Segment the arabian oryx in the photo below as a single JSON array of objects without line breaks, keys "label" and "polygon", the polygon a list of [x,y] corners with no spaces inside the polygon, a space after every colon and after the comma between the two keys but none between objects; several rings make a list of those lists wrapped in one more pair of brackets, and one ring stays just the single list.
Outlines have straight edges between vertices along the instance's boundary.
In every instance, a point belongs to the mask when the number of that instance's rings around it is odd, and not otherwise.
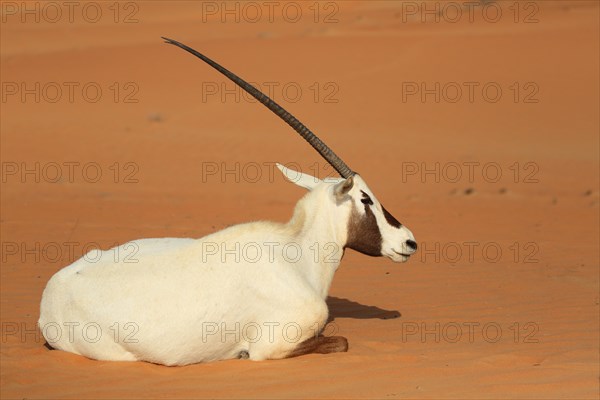
[{"label": "arabian oryx", "polygon": [[313,353],[347,352],[348,344],[344,337],[322,335],[328,317],[327,294],[346,247],[371,256],[385,256],[396,262],[405,262],[418,249],[413,234],[382,206],[361,176],[355,173],[330,149],[304,125],[270,98],[239,77],[200,53],[176,41],[165,38],[166,42],[179,47],[201,59],[249,93],[287,123],[317,150],[342,177],[323,180],[277,165],[287,179],[309,191],[296,205],[292,217],[286,224],[262,221],[236,225],[198,239],[180,238],[141,239],[104,251],[95,249],[56,273],[47,284],[42,297],[39,327],[50,346],[94,359],[125,361],[141,360],[166,365],[180,365],[246,357],[252,360],[279,359]]}]

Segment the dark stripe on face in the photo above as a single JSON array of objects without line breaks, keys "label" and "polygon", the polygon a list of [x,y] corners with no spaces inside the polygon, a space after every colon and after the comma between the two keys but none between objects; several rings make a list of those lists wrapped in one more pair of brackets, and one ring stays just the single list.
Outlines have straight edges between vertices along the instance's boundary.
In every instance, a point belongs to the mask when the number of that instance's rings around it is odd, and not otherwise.
[{"label": "dark stripe on face", "polygon": [[382,205],[382,210],[384,214],[386,221],[392,226],[396,228],[400,228],[402,225],[399,221],[394,218]]},{"label": "dark stripe on face", "polygon": [[365,203],[365,215],[361,215],[354,205],[352,211],[348,224],[348,239],[345,247],[347,247],[370,256],[381,256],[382,241],[383,241],[375,216],[369,206]]},{"label": "dark stripe on face", "polygon": [[373,201],[372,200],[368,194],[361,190],[362,196],[363,194],[361,201],[364,204],[366,209],[368,205],[373,205]]}]

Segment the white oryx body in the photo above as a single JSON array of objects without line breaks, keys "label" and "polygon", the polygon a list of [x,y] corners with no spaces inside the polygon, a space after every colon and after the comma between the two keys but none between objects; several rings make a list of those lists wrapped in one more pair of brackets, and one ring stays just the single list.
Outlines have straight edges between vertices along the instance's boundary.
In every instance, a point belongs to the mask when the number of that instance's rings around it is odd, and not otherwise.
[{"label": "white oryx body", "polygon": [[[360,176],[353,176],[353,185],[347,192],[339,194],[345,180],[325,182],[287,170],[288,176],[303,177],[296,182],[304,186],[313,181],[312,189],[298,202],[292,218],[287,224],[260,221],[233,226],[200,239],[141,239],[98,254],[96,250],[58,272],[49,282],[42,298],[39,325],[50,346],[94,359],[128,361],[141,360],[167,365],[178,365],[235,358],[245,351],[252,360],[285,358],[301,343],[320,332],[329,317],[325,301],[331,283],[348,241],[348,227],[356,213],[365,219],[365,207],[360,202],[362,191],[374,198]],[[412,238],[412,234],[404,227],[394,228],[399,243]],[[375,202],[375,215],[379,215],[378,225],[385,228],[386,220]],[[394,253],[389,256],[397,262],[408,258]],[[408,254],[414,252],[404,246],[397,249]]]},{"label": "white oryx body", "polygon": [[310,191],[297,204],[289,223],[255,222],[233,226],[199,239],[140,239],[106,251],[95,250],[55,274],[48,283],[42,296],[39,326],[49,345],[55,348],[102,360],[132,361],[141,360],[167,365],[179,365],[235,358],[258,360],[284,358],[310,353],[327,353],[348,350],[346,338],[320,336],[329,315],[325,301],[334,275],[347,247],[371,256],[385,256],[396,262],[406,261],[417,249],[413,235],[382,207],[361,177],[355,173],[305,126],[280,106],[245,81],[205,56],[177,41],[165,40],[197,56],[240,86],[286,122],[314,147],[343,177],[325,181],[278,166],[288,179]]}]

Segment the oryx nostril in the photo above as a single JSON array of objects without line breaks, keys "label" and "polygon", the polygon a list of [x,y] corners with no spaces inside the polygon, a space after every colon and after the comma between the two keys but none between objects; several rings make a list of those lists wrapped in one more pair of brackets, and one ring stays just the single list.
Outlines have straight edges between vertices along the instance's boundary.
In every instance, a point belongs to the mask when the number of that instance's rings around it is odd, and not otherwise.
[{"label": "oryx nostril", "polygon": [[416,242],[412,240],[407,240],[406,243],[407,246],[411,249],[416,251],[418,247]]}]

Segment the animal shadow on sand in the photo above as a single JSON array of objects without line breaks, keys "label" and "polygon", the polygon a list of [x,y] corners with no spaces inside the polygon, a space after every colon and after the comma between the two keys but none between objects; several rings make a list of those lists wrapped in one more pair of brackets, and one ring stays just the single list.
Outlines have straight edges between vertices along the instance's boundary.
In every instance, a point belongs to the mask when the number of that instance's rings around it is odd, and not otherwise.
[{"label": "animal shadow on sand", "polygon": [[366,305],[343,298],[333,297],[327,297],[327,304],[329,308],[329,318],[328,322],[332,322],[337,318],[371,319],[392,319],[401,317],[401,313],[396,310],[388,310],[373,306]]}]

